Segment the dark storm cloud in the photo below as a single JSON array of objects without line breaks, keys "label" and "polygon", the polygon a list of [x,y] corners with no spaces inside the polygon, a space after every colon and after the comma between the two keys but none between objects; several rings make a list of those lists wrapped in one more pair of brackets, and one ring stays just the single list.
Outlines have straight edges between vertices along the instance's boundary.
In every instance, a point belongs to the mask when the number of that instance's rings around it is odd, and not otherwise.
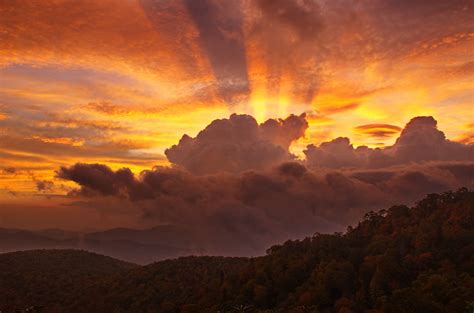
[{"label": "dark storm cloud", "polygon": [[259,125],[254,118],[248,115],[242,115],[232,114],[229,119],[215,120],[194,138],[184,135],[178,144],[166,150],[165,154],[172,163],[182,166],[194,174],[207,174],[221,171],[230,172],[240,172],[251,169],[264,169],[294,158],[288,151],[290,143],[303,136],[308,125],[303,114],[299,116],[292,115],[285,119],[271,119]]},{"label": "dark storm cloud", "polygon": [[78,163],[71,167],[61,167],[57,173],[57,177],[60,178],[73,181],[83,186],[82,193],[85,194],[92,194],[97,193],[103,195],[120,195],[121,191],[131,186],[135,180],[133,174],[127,167],[114,172],[108,166],[100,164],[86,164]]},{"label": "dark storm cloud", "polygon": [[[114,171],[105,166],[81,164],[61,169],[59,176],[76,182],[82,187],[75,195],[87,196],[92,201],[109,198],[121,199],[123,207],[135,206],[143,211],[143,218],[148,222],[172,224],[182,226],[194,235],[193,244],[200,247],[203,253],[232,254],[257,254],[263,252],[265,247],[282,240],[310,235],[314,232],[341,231],[347,225],[360,219],[366,211],[387,207],[394,204],[411,203],[428,193],[454,189],[466,185],[466,171],[473,173],[474,163],[439,163],[402,166],[381,171],[365,170],[352,171],[310,170],[300,163],[290,162],[265,171],[250,171],[238,174],[216,174],[204,176],[195,176],[184,170],[169,168],[158,168],[142,172],[137,178],[125,169]],[[115,207],[121,203],[111,199]],[[471,180],[467,187],[474,187]]]}]

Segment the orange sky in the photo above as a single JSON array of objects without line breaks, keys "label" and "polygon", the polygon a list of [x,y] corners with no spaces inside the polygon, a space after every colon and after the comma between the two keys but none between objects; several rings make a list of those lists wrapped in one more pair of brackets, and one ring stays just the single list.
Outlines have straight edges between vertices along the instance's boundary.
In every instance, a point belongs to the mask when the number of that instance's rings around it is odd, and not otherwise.
[{"label": "orange sky", "polygon": [[72,184],[55,179],[55,171],[60,167],[78,162],[103,163],[115,168],[126,166],[137,172],[167,162],[162,153],[185,133],[193,136],[214,119],[227,117],[234,112],[251,114],[260,122],[270,118],[306,112],[309,125],[305,138],[290,148],[298,155],[309,142],[316,144],[340,136],[348,136],[355,145],[383,146],[392,144],[406,122],[416,115],[433,115],[448,138],[467,143],[473,140],[474,70],[474,7],[472,1],[344,0],[267,1],[263,0],[196,1],[190,0],[12,0],[0,2],[0,198],[7,203],[17,202],[19,197],[33,197],[37,194],[66,194]]}]

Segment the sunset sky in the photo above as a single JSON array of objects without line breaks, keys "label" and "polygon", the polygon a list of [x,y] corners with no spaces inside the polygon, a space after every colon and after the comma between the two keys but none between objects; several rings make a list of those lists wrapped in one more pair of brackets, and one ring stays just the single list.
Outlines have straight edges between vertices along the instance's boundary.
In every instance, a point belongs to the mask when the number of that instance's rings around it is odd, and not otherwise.
[{"label": "sunset sky", "polygon": [[[194,137],[215,119],[228,119],[232,113],[250,114],[258,123],[304,113],[308,126],[303,135],[291,138],[289,150],[301,160],[310,155],[303,152],[309,144],[317,145],[338,137],[348,137],[354,147],[365,145],[371,148],[392,146],[409,120],[417,116],[433,116],[448,139],[465,144],[474,143],[474,2],[466,0],[107,0],[0,0],[0,206],[0,227],[50,227],[54,224],[72,226],[76,217],[86,219],[97,203],[81,212],[65,199],[78,184],[57,174],[61,167],[70,167],[79,162],[104,164],[115,170],[125,167],[137,175],[140,171],[171,164],[164,151],[177,143],[184,134]],[[117,217],[117,224],[122,224],[122,217]]]}]

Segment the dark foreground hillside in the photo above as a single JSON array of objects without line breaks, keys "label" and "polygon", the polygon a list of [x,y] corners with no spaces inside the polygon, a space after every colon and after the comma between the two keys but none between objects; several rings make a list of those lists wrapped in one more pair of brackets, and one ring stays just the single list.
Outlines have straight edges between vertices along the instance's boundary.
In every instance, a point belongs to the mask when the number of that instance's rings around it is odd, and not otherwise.
[{"label": "dark foreground hillside", "polygon": [[[368,213],[355,229],[349,228],[346,234],[318,235],[299,241],[291,241],[270,248],[267,255],[257,258],[188,257],[137,267],[100,257],[88,258],[82,253],[70,251],[58,252],[32,252],[29,259],[18,253],[17,261],[5,263],[5,255],[0,256],[0,286],[2,294],[0,309],[6,313],[14,306],[45,305],[43,312],[335,312],[339,313],[360,312],[472,313],[474,309],[474,192],[463,189],[456,192],[428,196],[412,208],[397,206],[375,213]],[[63,257],[52,257],[48,263],[30,261],[36,258],[35,253],[41,256],[50,253],[64,253]],[[65,282],[63,286],[51,280]],[[9,297],[2,298],[6,290]],[[12,260],[16,254],[8,254]]]},{"label": "dark foreground hillside", "polygon": [[70,304],[70,299],[81,294],[86,286],[94,284],[121,272],[129,270],[137,266],[136,265],[93,253],[76,250],[33,250],[0,254],[0,309],[1,313],[31,306],[44,306],[44,312],[63,312],[59,309]]}]

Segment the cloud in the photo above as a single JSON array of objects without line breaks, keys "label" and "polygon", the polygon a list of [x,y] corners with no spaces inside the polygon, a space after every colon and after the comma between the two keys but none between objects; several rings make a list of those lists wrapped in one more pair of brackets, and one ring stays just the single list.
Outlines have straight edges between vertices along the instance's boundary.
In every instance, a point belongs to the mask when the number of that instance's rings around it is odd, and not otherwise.
[{"label": "cloud", "polygon": [[54,182],[46,180],[37,180],[36,183],[36,187],[39,192],[42,192],[51,191],[54,185]]},{"label": "cloud", "polygon": [[375,138],[382,138],[391,137],[399,133],[402,129],[399,127],[394,125],[386,124],[365,124],[367,125],[362,125],[355,127],[356,132],[363,134],[368,135]]},{"label": "cloud", "polygon": [[5,167],[7,168],[3,168],[2,171],[3,173],[8,174],[15,174],[17,172],[16,168],[12,167]]},{"label": "cloud", "polygon": [[269,103],[280,103],[279,97],[283,95],[292,99],[295,103],[310,104],[318,89],[321,78],[320,72],[323,59],[319,37],[324,28],[323,20],[320,14],[320,7],[316,1],[291,1],[279,0],[275,1],[260,0],[256,1],[248,1],[245,8],[246,16],[245,33],[250,79],[254,86],[260,86],[261,90],[253,90],[253,92],[261,92],[266,95],[265,100]]},{"label": "cloud", "polygon": [[[364,57],[374,57],[380,60],[384,59],[392,63],[394,59],[413,54],[421,54],[426,52],[424,47],[430,43],[439,41],[443,38],[467,31],[473,26],[469,18],[474,8],[469,0],[441,1],[443,0],[427,1],[422,0],[416,1],[405,0],[401,1],[394,0],[384,1],[339,1],[332,1],[327,7],[327,15],[338,14],[332,21],[333,30],[337,35],[339,31],[348,32],[357,32],[358,36],[354,36],[353,43],[360,47],[367,48],[364,52]],[[344,58],[353,57],[355,52],[345,50],[347,55],[340,54]],[[440,25],[450,25],[450,27],[444,27]],[[341,43],[337,39],[336,44]],[[438,44],[437,48],[442,47]]]},{"label": "cloud", "polygon": [[130,109],[127,108],[119,105],[104,101],[100,101],[102,102],[92,102],[87,104],[86,107],[91,110],[110,115],[117,115],[126,114],[130,112]]},{"label": "cloud", "polygon": [[254,118],[248,115],[242,115],[232,114],[229,119],[216,120],[211,123],[194,138],[184,135],[178,143],[165,151],[166,156],[172,163],[182,166],[192,173],[197,174],[208,174],[222,171],[234,173],[252,169],[265,169],[279,163],[293,159],[288,150],[291,143],[304,135],[305,130],[308,126],[304,115],[297,116],[292,115],[285,119],[271,119],[259,125]]},{"label": "cloud", "polygon": [[288,26],[298,35],[300,39],[310,39],[316,36],[320,31],[322,27],[321,17],[319,16],[320,12],[317,2],[308,0],[298,1],[274,0],[257,0],[256,2],[259,9],[268,20]]},{"label": "cloud", "polygon": [[331,104],[324,106],[319,105],[318,107],[318,111],[322,114],[328,115],[333,114],[344,112],[351,110],[357,109],[360,105],[360,103],[356,102],[348,102],[350,103],[345,103],[338,105]]},{"label": "cloud", "polygon": [[461,143],[468,144],[474,144],[474,123],[469,123],[464,126],[465,132],[460,135],[457,139],[456,141]]},{"label": "cloud", "polygon": [[113,172],[108,166],[100,164],[86,164],[78,163],[73,166],[68,168],[66,167],[61,167],[57,173],[57,177],[60,178],[73,181],[84,187],[80,191],[84,194],[116,195],[116,196],[120,195],[121,190],[128,187],[133,184],[134,178],[133,174],[130,169],[126,168]]},{"label": "cloud", "polygon": [[69,168],[62,168],[57,176],[77,182],[81,187],[73,196],[89,197],[88,203],[99,201],[103,207],[108,199],[110,207],[134,207],[142,212],[144,223],[177,225],[192,234],[191,244],[196,250],[206,254],[251,255],[262,253],[267,246],[282,240],[306,236],[315,232],[342,231],[347,224],[356,222],[369,210],[383,208],[393,204],[412,203],[426,194],[465,186],[472,187],[474,182],[467,175],[474,172],[474,163],[457,163],[449,162],[402,166],[383,170],[358,170],[354,171],[312,170],[297,162],[287,162],[268,170],[198,176],[181,169],[160,167],[145,171],[136,178],[126,169],[114,171],[104,165],[92,164],[77,164]]},{"label": "cloud", "polygon": [[[460,44],[471,39],[473,7],[469,0],[418,2],[336,0],[332,1],[298,0],[218,1],[169,1],[149,0],[116,2],[111,0],[76,2],[42,0],[30,1],[12,0],[0,4],[5,16],[1,21],[3,31],[0,47],[7,52],[1,56],[0,64],[30,64],[34,67],[55,66],[70,74],[74,68],[120,73],[131,79],[138,79],[140,85],[131,87],[128,80],[115,89],[121,96],[126,91],[140,90],[143,97],[136,98],[128,92],[128,102],[161,101],[174,108],[177,101],[186,108],[196,108],[198,95],[206,89],[205,104],[244,102],[261,84],[271,99],[267,104],[275,104],[280,96],[308,108],[320,86],[334,80],[334,72],[342,71],[349,74],[339,81],[354,80],[365,87],[374,88],[382,86],[365,86],[364,75],[364,66],[372,73],[374,61],[382,63],[380,67],[391,69],[395,57],[401,66],[412,63],[406,57],[417,53],[426,54],[434,47]],[[62,92],[62,99],[72,91],[55,90],[47,92],[56,102]],[[81,80],[80,91],[96,90],[97,84],[84,84]],[[86,101],[103,98],[94,91]],[[67,74],[61,73],[62,81],[71,79]],[[149,83],[157,92],[150,95]]]},{"label": "cloud", "polygon": [[[252,116],[232,114],[228,119],[214,120],[194,138],[184,135],[180,142],[166,151],[167,158],[177,166],[169,167],[157,167],[134,175],[130,169],[124,168],[115,171],[103,164],[76,164],[70,167],[62,167],[57,174],[58,178],[73,181],[81,187],[71,193],[72,197],[87,197],[89,204],[97,202],[110,207],[133,209],[134,214],[141,210],[143,222],[150,224],[171,224],[187,229],[192,235],[190,241],[198,253],[234,255],[253,255],[261,253],[267,246],[286,239],[307,236],[316,231],[342,231],[347,224],[356,223],[366,212],[397,204],[410,204],[429,193],[455,189],[464,186],[474,188],[474,161],[472,157],[472,147],[447,140],[432,117],[415,117],[407,124],[394,145],[383,149],[373,149],[366,147],[353,147],[348,138],[341,137],[317,146],[309,145],[306,150],[307,161],[296,161],[288,151],[289,145],[304,135],[307,125],[304,115],[292,115],[285,119],[271,120],[258,124]],[[372,131],[380,128],[398,130],[394,125],[365,125],[359,129]]]},{"label": "cloud", "polygon": [[[131,1],[119,2],[107,0],[98,2],[90,1],[83,1],[72,3],[65,1],[34,1],[30,2],[15,0],[7,3],[2,3],[1,7],[6,14],[1,23],[4,30],[1,47],[9,47],[8,52],[0,58],[0,64],[14,63],[20,57],[24,63],[79,65],[129,74],[141,77],[149,75],[151,71],[154,78],[171,88],[183,84],[189,86],[192,76],[208,80],[208,73],[202,52],[193,40],[195,30],[191,20],[187,17],[184,5],[167,1]],[[21,30],[14,25],[23,24]],[[60,36],[50,36],[57,33]],[[17,39],[23,38],[24,42]],[[101,45],[96,45],[99,40]]]},{"label": "cloud", "polygon": [[466,145],[448,140],[445,136],[443,132],[437,129],[437,121],[431,116],[419,117],[414,118],[406,125],[401,134],[392,148],[395,162],[399,163],[428,161],[433,160],[474,160],[474,145]]},{"label": "cloud", "polygon": [[[315,167],[340,168],[377,168],[402,164],[419,163],[430,161],[474,161],[474,146],[451,141],[446,138],[443,132],[437,129],[437,121],[431,116],[422,116],[411,119],[401,132],[394,145],[383,149],[378,148],[374,149],[363,146],[354,148],[348,138],[338,138],[328,142],[324,142],[318,146],[310,145],[304,151],[308,165]],[[367,132],[375,136],[385,136],[389,133],[400,131],[397,126],[382,124],[371,124],[357,127],[358,132]]]},{"label": "cloud", "polygon": [[312,144],[307,146],[307,147],[304,151],[307,163],[311,166],[318,167],[335,168],[354,167],[358,167],[362,166],[366,163],[370,149],[365,147],[354,148],[350,141],[350,139],[346,137],[340,137],[328,142],[324,142],[317,146]]},{"label": "cloud", "polygon": [[[137,156],[131,155],[127,150],[148,147],[145,143],[141,143],[137,141],[125,140],[122,141],[118,140],[109,141],[103,140],[86,145],[76,144],[63,138],[43,138],[39,137],[33,138],[26,138],[6,135],[8,136],[0,136],[0,141],[2,141],[2,148],[10,151],[26,153],[51,157],[55,157],[59,156],[63,157],[67,156],[71,157],[90,158],[105,157],[109,159],[136,161],[140,159],[145,161],[148,159],[145,155]],[[158,158],[159,156],[154,156]]]},{"label": "cloud", "polygon": [[458,141],[461,143],[468,144],[474,144],[474,131],[471,131],[467,133],[461,135]]}]

